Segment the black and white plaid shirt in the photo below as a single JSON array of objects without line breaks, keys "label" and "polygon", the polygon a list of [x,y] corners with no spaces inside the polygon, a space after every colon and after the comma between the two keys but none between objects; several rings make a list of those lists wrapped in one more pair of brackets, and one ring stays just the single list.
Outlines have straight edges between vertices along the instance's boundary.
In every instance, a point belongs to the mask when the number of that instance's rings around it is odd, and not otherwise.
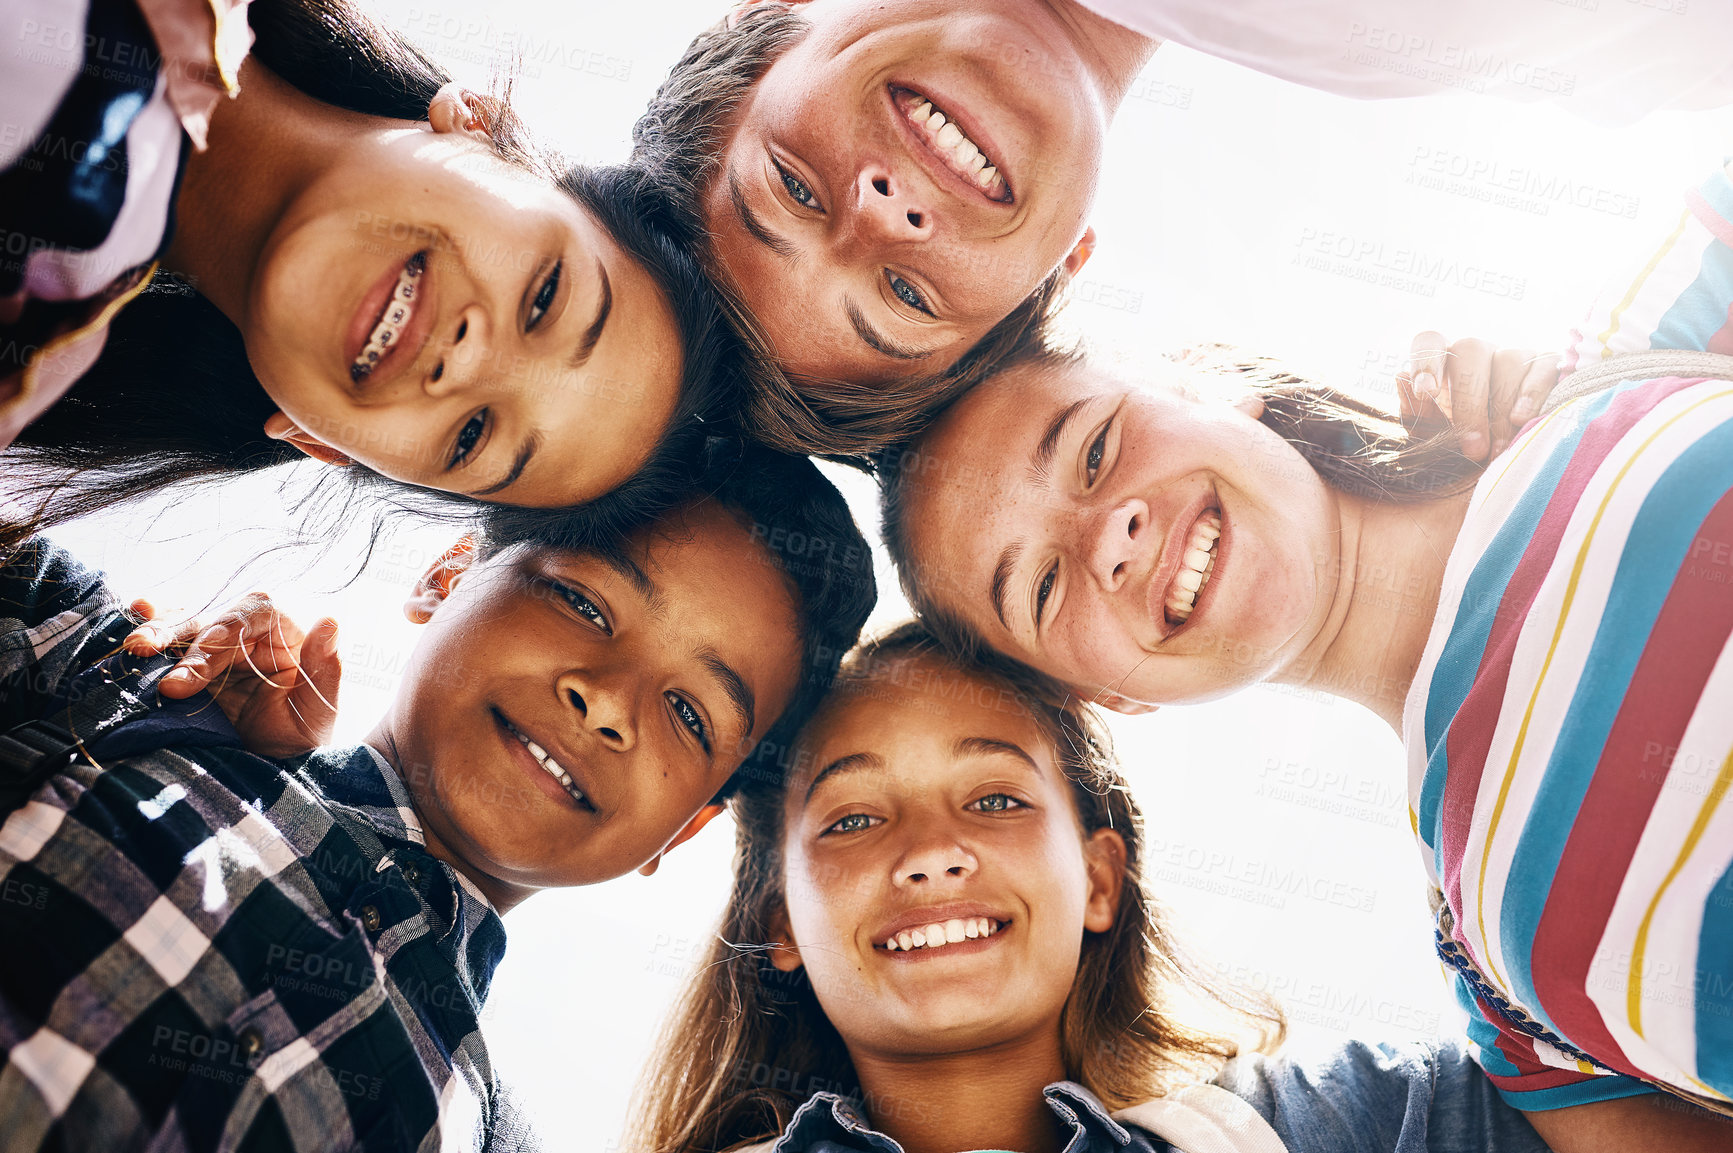
[{"label": "black and white plaid shirt", "polygon": [[[497,1134],[500,1098],[477,1018],[506,939],[497,913],[472,884],[429,854],[403,784],[384,759],[366,747],[321,751],[283,763],[245,753],[209,702],[201,715],[148,751],[127,750],[126,727],[45,784],[0,826],[0,1137],[6,1150],[436,1149],[481,1147]],[[62,551],[34,542],[0,568],[0,728],[52,711],[133,625],[101,581]]]}]

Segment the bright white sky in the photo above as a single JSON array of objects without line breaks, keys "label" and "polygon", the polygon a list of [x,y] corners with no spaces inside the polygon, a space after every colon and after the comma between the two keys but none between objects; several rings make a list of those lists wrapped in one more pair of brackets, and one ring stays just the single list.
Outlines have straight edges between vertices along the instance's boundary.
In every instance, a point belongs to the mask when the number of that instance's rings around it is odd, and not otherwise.
[{"label": "bright white sky", "polygon": [[[1079,283],[1069,320],[1098,346],[1135,364],[1191,343],[1221,339],[1285,359],[1323,381],[1382,397],[1413,333],[1429,328],[1540,348],[1557,347],[1603,281],[1677,220],[1680,192],[1725,158],[1733,112],[1658,115],[1622,132],[1599,129],[1552,110],[1467,95],[1364,104],[1309,91],[1168,45],[1137,84],[1114,129],[1094,220],[1102,241]],[[1256,689],[1215,704],[1113,721],[1121,756],[1146,812],[1154,890],[1177,910],[1196,949],[1237,977],[1287,999],[1298,1045],[1339,1037],[1406,1038],[1453,1030],[1455,1022],[1431,947],[1422,868],[1408,830],[1399,740],[1368,713],[1342,702],[1288,690]],[[707,939],[727,888],[732,831],[720,821],[651,877],[541,895],[506,917],[510,943],[485,1019],[491,1050],[554,1148],[615,1149],[649,1037]],[[272,478],[64,529],[59,539],[108,572],[117,592],[195,606],[243,583],[269,589],[305,623],[325,612],[340,619],[347,670],[338,738],[358,739],[387,704],[415,634],[398,609],[414,578],[447,542],[440,532],[407,527],[379,548],[365,577],[335,593],[358,554],[352,536],[310,570],[304,559],[276,558],[234,583],[236,567],[274,541],[285,515]],[[623,159],[633,119],[686,41],[723,9],[713,0],[665,0],[625,5],[377,0],[377,10],[469,81],[483,86],[497,47],[526,52],[515,98],[531,124],[583,160]],[[840,476],[864,529],[877,529],[870,484]],[[893,576],[881,562],[879,624],[906,616]],[[1402,267],[1434,272],[1379,284]]]}]

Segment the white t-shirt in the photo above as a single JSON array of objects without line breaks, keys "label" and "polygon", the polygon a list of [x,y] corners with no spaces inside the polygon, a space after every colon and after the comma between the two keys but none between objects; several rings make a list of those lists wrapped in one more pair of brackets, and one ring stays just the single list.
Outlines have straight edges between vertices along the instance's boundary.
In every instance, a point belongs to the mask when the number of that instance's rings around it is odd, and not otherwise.
[{"label": "white t-shirt", "polygon": [[1300,84],[1360,99],[1417,96],[1457,90],[1528,100],[1550,100],[1576,114],[1608,124],[1628,123],[1658,109],[1701,109],[1733,103],[1733,0],[1078,0],[1101,16],[1155,39],[1177,43]]}]

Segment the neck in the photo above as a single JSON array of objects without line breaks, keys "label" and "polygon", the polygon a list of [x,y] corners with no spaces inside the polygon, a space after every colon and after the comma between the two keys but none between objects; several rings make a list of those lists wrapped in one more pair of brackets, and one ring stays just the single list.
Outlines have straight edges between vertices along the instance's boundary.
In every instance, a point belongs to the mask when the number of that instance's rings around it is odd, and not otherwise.
[{"label": "neck", "polygon": [[1470,492],[1418,504],[1388,504],[1341,496],[1341,527],[1336,570],[1325,574],[1334,591],[1326,620],[1305,652],[1274,679],[1342,696],[1369,708],[1400,734],[1404,702],[1436,616],[1445,564],[1465,516]]},{"label": "neck", "polygon": [[242,93],[213,116],[206,150],[190,155],[176,202],[176,231],[164,260],[165,267],[186,277],[238,327],[247,331],[247,312],[254,276],[273,230],[299,195],[337,160],[345,144],[381,123],[378,119],[344,111],[307,96],[251,58],[242,66]]},{"label": "neck", "polygon": [[955,1054],[916,1056],[850,1051],[874,1127],[892,1136],[907,1153],[957,1153],[967,1150],[1017,1150],[1021,1153],[1061,1153],[1066,1137],[1059,1119],[1046,1103],[1041,1090],[1049,1083],[1066,1079],[1056,1026],[1042,1036]]},{"label": "neck", "polygon": [[1123,101],[1131,85],[1150,59],[1160,42],[1112,22],[1074,0],[1047,0],[1055,15],[1070,32],[1092,74],[1100,87],[1110,117]]},{"label": "neck", "polygon": [[454,839],[443,836],[438,826],[441,822],[429,819],[430,807],[424,799],[424,791],[435,787],[429,773],[413,764],[406,764],[393,733],[393,716],[387,713],[362,742],[380,753],[398,774],[410,796],[428,853],[460,873],[482,893],[502,916],[534,893],[535,889],[506,882],[478,868],[451,845]]}]

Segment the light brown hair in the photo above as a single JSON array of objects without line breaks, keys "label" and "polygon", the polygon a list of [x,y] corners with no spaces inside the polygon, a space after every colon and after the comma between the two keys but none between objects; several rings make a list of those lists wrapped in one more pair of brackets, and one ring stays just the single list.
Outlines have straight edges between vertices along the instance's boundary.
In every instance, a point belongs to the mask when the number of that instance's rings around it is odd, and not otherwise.
[{"label": "light brown hair", "polygon": [[[833,692],[870,691],[872,679],[902,660],[934,660],[964,676],[995,682],[1035,720],[1069,783],[1083,836],[1103,827],[1118,830],[1127,849],[1126,873],[1114,926],[1104,934],[1086,933],[1076,976],[1062,1016],[1062,1050],[1067,1077],[1083,1083],[1112,1110],[1149,1099],[1175,1084],[1208,1074],[1242,1049],[1236,1031],[1264,1049],[1278,1043],[1285,1025],[1274,1004],[1235,992],[1186,959],[1167,926],[1164,910],[1147,895],[1140,873],[1142,818],[1113,758],[1108,737],[1097,715],[1049,680],[952,660],[922,626],[912,621],[850,654]],[[770,965],[769,950],[783,905],[783,792],[790,770],[750,777],[732,801],[738,829],[732,890],[715,941],[666,1022],[639,1091],[639,1129],[628,1136],[628,1147],[647,1153],[718,1153],[780,1134],[803,1101],[820,1090],[858,1098],[860,1089],[842,1039],[824,1013],[803,972],[783,973]],[[1180,1006],[1202,1006],[1229,1023],[1229,1033],[1214,1032],[1183,1019]],[[785,767],[801,763],[797,744]]]},{"label": "light brown hair", "polygon": [[1063,303],[1068,274],[1057,268],[950,369],[894,385],[866,384],[789,374],[779,366],[768,338],[715,259],[703,214],[702,197],[719,175],[724,150],[751,89],[782,54],[803,38],[811,26],[804,15],[780,3],[758,3],[700,33],[677,61],[633,129],[632,166],[643,171],[716,284],[727,319],[746,352],[742,431],[781,451],[862,460],[866,455],[913,436],[937,410],[995,372],[999,362],[1039,332]]}]

